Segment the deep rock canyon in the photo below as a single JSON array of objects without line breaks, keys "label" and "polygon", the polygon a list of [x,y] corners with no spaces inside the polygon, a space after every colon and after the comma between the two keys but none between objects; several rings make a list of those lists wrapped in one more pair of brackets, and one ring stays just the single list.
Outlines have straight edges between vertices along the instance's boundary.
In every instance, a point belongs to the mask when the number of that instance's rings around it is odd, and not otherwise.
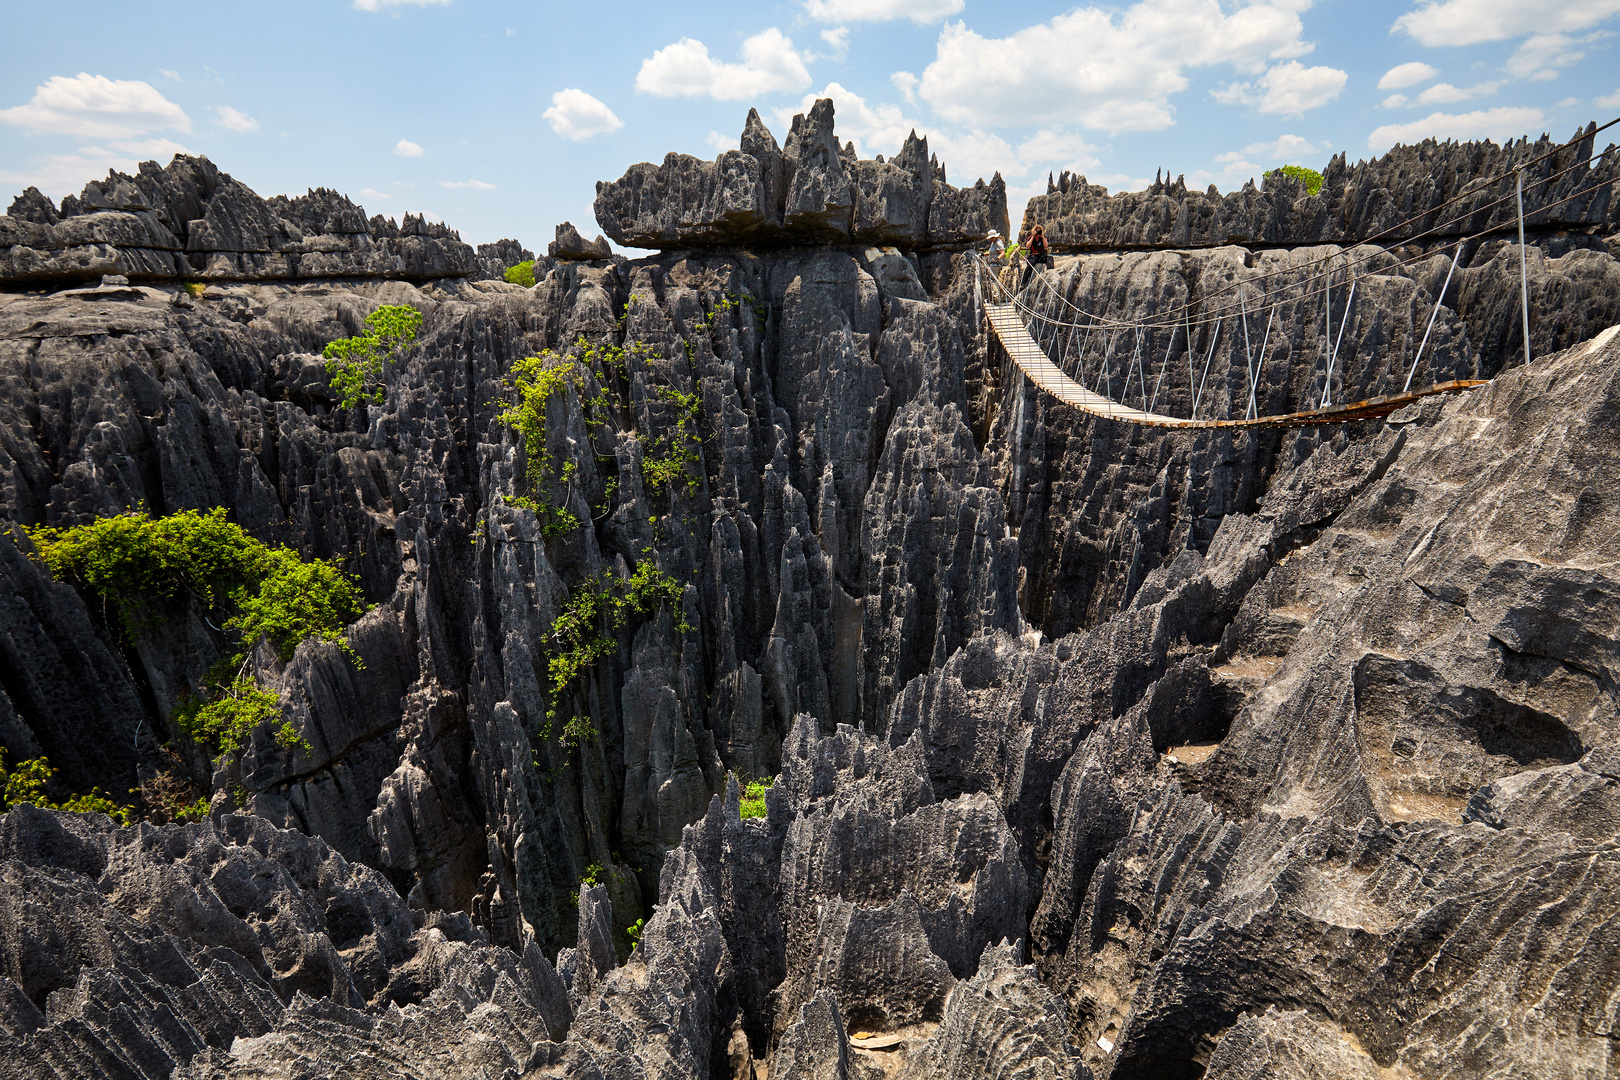
[{"label": "deep rock canyon", "polygon": [[[919,138],[890,160],[859,160],[821,101],[779,142],[751,112],[738,149],[710,162],[675,154],[597,186],[596,218],[612,241],[653,251],[629,260],[567,225],[538,259],[514,240],[472,248],[442,224],[374,217],[332,190],[264,200],[201,157],[112,176],[57,205],[30,188],[0,224],[0,741],[10,762],[48,756],[56,792],[130,792],[164,771],[211,799],[208,821],[161,825],[14,805],[0,820],[0,1077],[430,1077],[1005,1078],[1604,1077],[1620,1072],[1620,337],[1620,151],[1595,160],[1590,134],[1536,165],[1527,212],[1532,363],[1523,364],[1516,232],[1470,240],[1448,285],[1445,241],[1510,225],[1497,175],[1556,144],[1422,144],[1353,166],[1336,158],[1318,196],[1279,174],[1225,197],[1170,182],[1114,197],[1065,174],[1028,208],[1056,242],[1052,287],[1071,303],[1128,319],[1267,275],[1306,277],[1325,257],[1368,259],[1339,358],[1345,398],[1399,390],[1435,304],[1442,305],[1418,380],[1490,379],[1472,392],[1341,427],[1180,432],[1096,420],[1040,395],[979,322],[971,247],[1009,223],[1001,178],[956,188]],[[339,645],[309,639],[286,662],[260,646],[250,663],[303,741],[284,746],[263,726],[239,754],[216,757],[178,735],[174,710],[232,644],[200,597],[128,640],[102,605],[44,570],[23,527],[221,506],[253,537],[345,562],[372,605]],[[647,560],[680,583],[681,601],[631,620],[570,695],[595,732],[571,745],[548,720],[556,619],[586,581],[623,578]],[[545,448],[568,482],[529,476],[530,449],[499,416],[502,381],[518,360],[581,342],[624,348],[624,366],[561,388],[545,413]],[[383,304],[412,305],[425,321],[375,404],[341,408],[320,354]],[[1327,299],[1307,291],[1281,311],[1259,411],[1289,412],[1314,395]],[[1218,338],[1205,392],[1224,405],[1248,396],[1245,354]],[[691,416],[697,459],[679,483],[653,483],[646,464]],[[583,525],[559,532],[514,500],[541,489]],[[763,818],[740,815],[741,782],[773,777]],[[1464,225],[1425,235],[1457,194],[1473,199]],[[1161,410],[1187,414],[1193,386],[1168,378]],[[502,281],[505,267],[533,258],[533,288]]]}]

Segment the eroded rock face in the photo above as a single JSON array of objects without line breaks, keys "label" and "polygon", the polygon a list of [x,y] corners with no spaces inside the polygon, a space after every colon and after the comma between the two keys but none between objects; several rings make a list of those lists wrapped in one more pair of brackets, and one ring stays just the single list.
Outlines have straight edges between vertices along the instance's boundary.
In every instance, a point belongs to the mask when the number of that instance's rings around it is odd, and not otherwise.
[{"label": "eroded rock face", "polygon": [[851,243],[894,245],[909,250],[960,250],[984,239],[992,229],[1007,233],[1006,187],[999,174],[962,190],[946,184],[943,171],[914,131],[893,161],[857,160],[851,148],[841,147],[835,135],[833,101],[821,98],[808,113],[795,116],[786,144],[781,148],[754,110],[750,110],[738,150],[723,153],[713,162],[671,153],[659,167],[646,162],[632,167],[619,181],[598,183],[595,210],[598,222],[616,243],[636,247],[668,249],[755,247]]},{"label": "eroded rock face", "polygon": [[367,221],[363,209],[334,191],[319,188],[299,197],[263,199],[203,158],[178,154],[166,168],[145,161],[133,177],[112,171],[105,181],[88,184],[81,196],[64,198],[60,212],[34,188],[17,199],[0,222],[0,287],[39,287],[121,274],[133,281],[233,281],[347,278],[430,280],[475,275],[480,256],[443,225],[407,213],[400,225],[379,217]]},{"label": "eroded rock face", "polygon": [[[1594,156],[1594,123],[1565,149],[1548,137],[1509,144],[1440,142],[1430,139],[1413,146],[1398,146],[1379,158],[1349,165],[1345,153],[1335,156],[1324,171],[1321,191],[1310,196],[1303,182],[1276,172],[1222,196],[1212,184],[1207,192],[1189,191],[1183,179],[1158,178],[1146,191],[1109,196],[1106,189],[1065,172],[1027,205],[1021,233],[1040,223],[1055,251],[1181,248],[1243,244],[1292,246],[1325,243],[1353,243],[1377,236],[1387,245],[1421,237],[1427,246],[1517,222],[1515,166],[1525,162],[1525,228],[1571,248],[1605,249],[1605,239],[1620,230],[1611,189],[1620,174],[1620,158],[1611,151],[1592,166],[1580,165]],[[1460,195],[1460,202],[1438,209]]]},{"label": "eroded rock face", "polygon": [[[315,556],[348,556],[374,607],[348,635],[363,668],[324,642],[249,660],[308,746],[285,749],[260,730],[240,756],[217,763],[195,748],[178,766],[214,802],[209,823],[155,828],[16,807],[0,821],[9,934],[0,934],[0,1048],[28,1074],[291,1078],[346,1064],[359,1075],[966,1077],[1599,1076],[1611,1071],[1610,964],[1617,707],[1616,337],[1580,344],[1620,315],[1613,257],[1551,240],[1530,252],[1535,363],[1519,365],[1516,247],[1480,246],[1439,296],[1446,263],[1357,248],[1154,250],[1060,258],[1052,291],[1081,307],[1139,314],[1216,299],[1268,272],[1302,277],[1322,258],[1368,257],[1331,395],[1371,395],[1403,381],[1429,313],[1442,304],[1419,381],[1495,375],[1491,386],[1356,427],[1277,434],[1153,432],[1080,416],[1038,397],[980,334],[966,264],[926,239],[950,192],[919,142],[889,162],[858,162],[818,107],[780,147],[754,116],[702,229],[763,229],[760,252],[680,251],[638,261],[541,258],[533,290],[494,281],[211,284],[198,295],[151,280],[0,299],[0,488],[13,521],[70,525],[143,501],[154,511],[223,505],[253,534]],[[129,640],[85,597],[40,572],[21,534],[0,535],[0,738],[11,761],[48,752],[66,792],[126,789],[150,777],[177,697],[233,645],[193,603]],[[607,656],[559,695],[550,684],[555,618],[584,582],[651,563],[680,583],[678,600],[628,620]],[[1191,408],[1189,354],[1210,364],[1204,393],[1223,408],[1249,394],[1241,337],[1145,341],[1142,374],[1106,342],[1060,339],[1124,392]],[[381,405],[339,411],[317,354],[383,302],[423,311],[421,342],[385,373]],[[496,404],[514,361],[581,338],[624,354],[551,397],[542,434],[553,472],[536,475]],[[1254,395],[1267,413],[1322,394],[1320,356],[1325,314],[1314,297],[1286,313]],[[400,239],[328,192],[209,226]],[[95,195],[127,217],[156,213],[157,194],[110,185]],[[661,230],[672,173],[651,170],[639,212]],[[62,224],[26,195],[11,220],[49,229],[87,217],[76,199]],[[762,817],[741,817],[741,781],[774,776]],[[519,498],[569,508],[583,527],[551,531]],[[589,716],[591,737],[568,746],[547,714]],[[502,242],[479,265],[528,253]],[[694,460],[672,457],[689,423]]]}]

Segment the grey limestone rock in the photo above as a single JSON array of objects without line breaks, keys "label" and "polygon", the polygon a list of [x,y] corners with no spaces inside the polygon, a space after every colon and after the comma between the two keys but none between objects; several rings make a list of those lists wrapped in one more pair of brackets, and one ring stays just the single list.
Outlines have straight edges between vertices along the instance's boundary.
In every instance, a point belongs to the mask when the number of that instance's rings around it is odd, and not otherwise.
[{"label": "grey limestone rock", "polygon": [[594,241],[586,241],[569,221],[556,226],[556,238],[548,247],[548,257],[581,260],[602,260],[611,257],[611,250],[605,238],[598,236]]},{"label": "grey limestone rock", "polygon": [[424,280],[467,276],[474,271],[474,252],[449,231],[408,215],[402,229],[382,228],[367,220],[362,209],[334,191],[319,189],[291,199],[279,196],[265,201],[204,158],[179,155],[166,167],[144,162],[134,177],[112,172],[106,181],[89,184],[81,197],[65,199],[60,213],[25,194],[0,221],[0,286],[34,286],[91,280],[110,272],[138,281],[206,281],[377,278]]},{"label": "grey limestone rock", "polygon": [[941,1023],[925,1043],[912,1053],[899,1074],[906,1080],[932,1078],[952,1080],[985,1077],[1006,1080],[1090,1080],[1091,1072],[1070,1052],[1064,1006],[1038,979],[1033,967],[1020,965],[1017,947],[1004,943],[987,947],[972,978],[955,984],[946,1000]]},{"label": "grey limestone rock", "polygon": [[985,238],[991,229],[1007,232],[1006,191],[1001,176],[960,190],[949,186],[929,158],[926,141],[912,134],[892,162],[857,159],[851,144],[840,144],[835,134],[832,99],[819,99],[808,112],[794,117],[788,138],[781,149],[754,110],[750,110],[738,150],[723,153],[713,162],[671,153],[659,167],[646,162],[632,167],[619,181],[598,183],[595,210],[599,224],[615,242],[630,246],[669,249],[857,243],[898,246],[908,250],[963,249]]},{"label": "grey limestone rock", "polygon": [[[1183,180],[1158,179],[1145,191],[1108,196],[1106,189],[1065,173],[1027,205],[1021,233],[1040,222],[1055,250],[1183,248],[1243,243],[1290,246],[1323,243],[1355,243],[1378,235],[1386,245],[1424,236],[1428,245],[1516,222],[1514,167],[1545,157],[1525,169],[1525,226],[1540,235],[1581,236],[1587,246],[1602,247],[1601,239],[1615,232],[1615,208],[1609,195],[1620,161],[1612,147],[1592,165],[1581,164],[1594,156],[1595,123],[1580,131],[1568,148],[1549,155],[1558,145],[1548,137],[1506,144],[1425,141],[1396,147],[1379,158],[1350,165],[1342,152],[1324,169],[1321,192],[1310,196],[1301,182],[1276,171],[1231,193],[1189,191]],[[1440,212],[1440,206],[1459,196],[1463,199]]]},{"label": "grey limestone rock", "polygon": [[771,1061],[770,1076],[790,1080],[851,1080],[860,1074],[852,1071],[847,1031],[835,995],[824,990],[800,1007],[792,1026],[784,1037]]}]

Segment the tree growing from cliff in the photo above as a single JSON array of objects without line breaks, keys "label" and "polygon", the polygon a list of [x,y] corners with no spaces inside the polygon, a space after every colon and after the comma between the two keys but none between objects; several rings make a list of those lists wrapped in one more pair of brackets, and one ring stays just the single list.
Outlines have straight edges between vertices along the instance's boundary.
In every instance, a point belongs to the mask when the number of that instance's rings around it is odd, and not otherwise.
[{"label": "tree growing from cliff", "polygon": [[[245,672],[249,649],[263,637],[283,661],[290,659],[299,642],[312,638],[336,643],[357,665],[361,662],[345,639],[345,627],[367,610],[357,582],[334,561],[305,560],[288,547],[266,545],[226,519],[225,507],[205,512],[186,510],[155,519],[135,510],[66,529],[39,527],[26,529],[38,557],[55,578],[72,584],[133,642],[194,599],[207,615],[224,616],[219,628],[236,636],[237,651],[219,664],[178,708],[171,720],[192,739],[224,755],[241,749],[252,729],[281,717],[279,699],[260,688]],[[273,732],[282,746],[306,745],[284,718]]]},{"label": "tree growing from cliff", "polygon": [[385,365],[393,362],[415,340],[423,319],[422,313],[407,305],[383,305],[366,317],[363,323],[368,333],[329,342],[323,351],[327,376],[341,408],[348,409],[363,403],[380,404],[384,398],[382,375]]}]

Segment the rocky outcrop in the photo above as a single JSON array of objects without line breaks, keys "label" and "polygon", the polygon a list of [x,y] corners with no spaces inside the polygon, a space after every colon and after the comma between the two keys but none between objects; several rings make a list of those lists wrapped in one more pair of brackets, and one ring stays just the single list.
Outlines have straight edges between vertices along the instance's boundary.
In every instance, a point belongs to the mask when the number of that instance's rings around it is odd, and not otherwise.
[{"label": "rocky outcrop", "polygon": [[833,101],[821,98],[808,113],[795,116],[786,144],[780,147],[755,110],[750,110],[738,150],[723,153],[713,162],[671,153],[659,167],[646,162],[632,167],[619,181],[598,183],[595,210],[599,224],[616,243],[636,247],[670,249],[757,247],[852,243],[896,246],[911,251],[960,250],[984,239],[992,229],[1007,232],[1006,186],[998,173],[991,182],[960,189],[947,185],[942,167],[928,154],[927,143],[913,132],[893,161],[856,159],[852,147],[841,147],[835,135]]},{"label": "rocky outcrop", "polygon": [[1344,152],[1334,157],[1324,171],[1320,192],[1310,196],[1301,181],[1276,171],[1223,196],[1212,184],[1206,192],[1190,191],[1183,180],[1160,177],[1146,190],[1109,196],[1106,189],[1065,172],[1026,205],[1021,234],[1041,223],[1055,251],[1207,247],[1224,245],[1293,246],[1324,243],[1353,244],[1374,239],[1387,246],[1418,238],[1428,247],[1490,229],[1517,227],[1516,168],[1523,163],[1525,225],[1535,235],[1562,242],[1558,254],[1577,247],[1605,250],[1605,239],[1620,231],[1613,188],[1620,175],[1620,156],[1612,146],[1594,163],[1595,123],[1563,150],[1547,136],[1508,144],[1438,142],[1432,138],[1414,146],[1398,146],[1379,158],[1350,165]]},{"label": "rocky outcrop", "polygon": [[611,257],[611,250],[605,238],[599,235],[594,241],[586,241],[570,222],[564,222],[556,227],[556,238],[549,244],[547,253],[549,257],[576,260],[604,260]]},{"label": "rocky outcrop", "polygon": [[[62,770],[51,793],[128,790],[170,761],[213,800],[209,822],[159,828],[15,807],[0,823],[12,936],[0,935],[0,1041],[18,1067],[137,1076],[289,1077],[342,1067],[362,1075],[798,1076],[1599,1075],[1608,1067],[1615,759],[1614,421],[1620,341],[1591,335],[1619,318],[1614,258],[1591,247],[1530,251],[1535,363],[1519,363],[1516,247],[1480,245],[1441,295],[1446,264],[1368,248],[1164,251],[1062,257],[1047,281],[1076,306],[1142,315],[1191,300],[1226,322],[1142,343],[1144,378],[1125,381],[1131,353],[1082,334],[1054,343],[1122,387],[1190,408],[1189,354],[1210,358],[1205,402],[1246,397],[1250,370],[1224,298],[1264,273],[1301,281],[1323,256],[1368,259],[1346,326],[1334,400],[1402,381],[1436,303],[1436,333],[1417,380],[1495,375],[1471,394],[1321,433],[1154,432],[1090,418],[1040,398],[981,336],[967,264],[941,247],[794,240],[753,251],[679,250],[640,260],[540,259],[534,288],[470,280],[213,283],[198,292],[136,281],[0,298],[0,485],[12,520],[66,526],[143,501],[154,511],[223,505],[255,536],[349,562],[374,606],[337,646],[306,641],[287,663],[259,648],[249,665],[307,745],[281,748],[263,729],[222,762],[176,736],[172,705],[234,642],[191,600],[131,640],[83,593],[46,577],[15,530],[0,541],[8,585],[0,615],[0,734],[11,761],[46,752]],[[765,205],[825,238],[847,204],[852,236],[870,190],[888,229],[934,220],[944,180],[919,145],[874,171],[835,141],[826,109],[803,118],[782,150],[754,117],[742,140]],[[317,354],[384,302],[423,312],[420,340],[384,373],[381,404],[339,410]],[[670,575],[670,601],[628,615],[596,662],[559,692],[552,682],[560,612],[639,569]],[[1269,412],[1322,393],[1323,296],[1284,311],[1254,392]],[[533,448],[499,420],[504,379],[521,358],[571,350],[582,337],[599,362],[552,393]],[[276,221],[356,237],[358,215],[329,193],[276,203]],[[742,817],[742,782],[769,777],[764,816]],[[581,527],[548,530],[548,505],[568,508]],[[54,229],[35,199],[15,219]]]},{"label": "rocky outcrop", "polygon": [[59,212],[34,188],[16,200],[0,224],[0,287],[37,287],[97,279],[106,274],[122,275],[136,282],[295,280],[350,278],[422,281],[472,275],[477,268],[475,252],[444,226],[406,213],[402,225],[377,217],[368,222],[362,208],[332,190],[318,188],[300,197],[263,199],[203,158],[177,155],[166,168],[145,161],[134,176],[111,172],[105,181],[88,184],[81,196],[65,198]]}]

